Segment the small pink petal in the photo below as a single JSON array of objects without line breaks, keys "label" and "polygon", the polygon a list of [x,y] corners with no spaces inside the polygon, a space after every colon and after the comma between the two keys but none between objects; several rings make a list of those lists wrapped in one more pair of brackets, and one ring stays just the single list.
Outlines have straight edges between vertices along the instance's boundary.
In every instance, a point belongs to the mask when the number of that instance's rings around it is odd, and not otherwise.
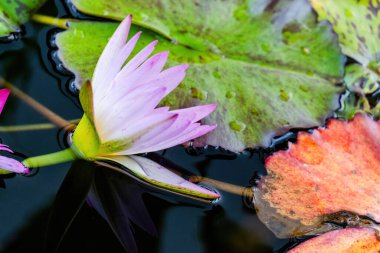
[{"label": "small pink petal", "polygon": [[[133,50],[142,32],[138,32],[126,43],[115,58],[113,62],[114,62],[112,67],[118,70],[118,72],[119,72],[122,66],[129,56]],[[115,78],[106,88],[104,92],[100,93],[101,92],[97,92],[93,95],[96,96],[94,99],[97,103],[101,103],[104,98],[109,99],[110,99],[110,96],[115,95],[123,95],[124,93],[120,94],[120,92],[115,92],[116,86],[120,85],[124,85],[116,82]],[[116,98],[111,98],[114,99]]]},{"label": "small pink petal", "polygon": [[161,72],[157,79],[161,81],[165,86],[167,89],[165,96],[169,94],[172,91],[181,83],[184,78],[186,74],[186,70],[188,69],[188,65],[187,64],[183,64],[181,65],[175,66],[165,70]]},{"label": "small pink petal", "polygon": [[121,67],[120,61],[115,62],[114,60],[119,54],[122,48],[126,42],[131,24],[131,16],[127,16],[121,23],[112,36],[102,53],[98,61],[94,72],[92,81],[93,85],[93,89],[94,93],[98,92],[102,93],[110,83],[119,71]]},{"label": "small pink petal", "polygon": [[154,50],[156,45],[158,41],[156,40],[152,42],[143,49],[132,59],[125,65],[116,78],[118,78],[118,76],[125,76],[132,72],[144,62]]},{"label": "small pink petal", "polygon": [[170,111],[173,113],[177,113],[181,115],[191,115],[195,114],[194,118],[192,118],[192,121],[193,123],[198,121],[202,119],[207,116],[215,110],[217,106],[216,104],[207,104],[209,105],[204,105],[187,108],[183,109],[176,110]]},{"label": "small pink petal", "polygon": [[208,133],[216,128],[216,126],[201,125],[198,123],[194,123],[189,126],[188,127],[183,133],[172,136],[163,141],[156,143],[151,143],[150,142],[151,146],[145,145],[140,149],[139,149],[132,147],[131,149],[117,153],[120,154],[134,154],[150,152],[161,150],[179,145],[191,140],[199,137]]},{"label": "small pink petal", "polygon": [[189,132],[187,132],[180,136],[176,136],[175,138],[171,138],[157,146],[152,146],[150,150],[144,152],[152,152],[172,147],[178,145],[182,144],[191,140],[195,139],[208,133],[212,131],[216,128],[216,125],[208,126],[210,125],[202,125]]},{"label": "small pink petal", "polygon": [[154,109],[154,111],[159,112],[169,112],[170,107],[166,106],[165,107],[161,107]]},{"label": "small pink petal", "polygon": [[159,129],[153,129],[142,136],[134,142],[134,145],[127,150],[118,153],[126,155],[141,153],[156,151],[180,144],[196,138],[214,129],[216,127],[208,128],[207,126],[205,132],[199,131],[204,127],[199,128],[201,124],[191,124],[210,114],[217,106],[213,104],[209,105],[200,106],[169,112],[172,113],[176,112],[178,116],[176,120],[173,124],[168,125],[166,129],[163,127]]},{"label": "small pink petal", "polygon": [[143,152],[139,152],[147,147],[151,147],[152,145],[156,145],[157,141],[156,142],[156,138],[165,138],[163,137],[168,135],[167,134],[163,134],[163,132],[167,132],[167,129],[170,129],[175,124],[178,119],[178,115],[174,114],[169,114],[167,115],[172,115],[169,119],[165,121],[160,124],[155,124],[153,128],[148,128],[146,132],[145,132],[138,137],[140,138],[135,138],[135,141],[134,141],[132,146],[126,150],[122,151],[116,154],[128,155],[140,153],[145,153]]},{"label": "small pink petal", "polygon": [[5,88],[4,89],[0,89],[0,113],[1,113],[3,109],[7,99],[10,93],[10,90]]},{"label": "small pink petal", "polygon": [[139,67],[135,70],[131,72],[120,72],[113,82],[109,91],[105,94],[103,96],[115,101],[119,100],[133,92],[145,89],[149,89],[153,86],[159,86],[149,83],[153,80],[156,79],[160,72],[163,68],[166,62],[168,56],[168,52],[162,52],[153,56],[145,62]]},{"label": "small pink petal", "polygon": [[126,43],[120,51],[118,56],[116,59],[116,60],[120,66],[119,71],[121,68],[121,67],[130,55],[138,41],[140,37],[142,32],[140,31],[139,31]]},{"label": "small pink petal", "polygon": [[143,77],[142,77],[133,84],[131,85],[128,83],[132,80],[128,78],[126,80],[125,78],[126,86],[120,85],[116,85],[120,88],[113,90],[113,95],[108,99],[116,101],[120,99],[124,96],[129,95],[136,92],[140,92],[140,90],[149,89],[153,87],[165,87],[166,91],[163,97],[170,93],[172,90],[178,86],[185,76],[186,72],[187,65],[181,65],[179,66],[173,67],[162,72],[156,76],[156,78],[149,80],[149,81]]},{"label": "small pink petal", "polygon": [[[116,103],[110,107],[116,108],[111,112],[105,113],[98,118],[95,118],[97,129],[103,132],[98,134],[102,140],[111,140],[114,138],[119,139],[124,137],[120,136],[121,132],[117,130],[124,127],[129,128],[137,122],[142,118],[151,114],[156,106],[161,101],[162,97],[165,92],[165,88],[159,88],[148,93],[143,96],[138,97],[131,103],[125,100],[121,100]],[[109,106],[104,108],[110,108]],[[123,133],[127,134],[128,132]]]},{"label": "small pink petal", "polygon": [[112,134],[110,136],[108,140],[133,140],[133,142],[140,138],[145,134],[152,130],[154,128],[159,127],[163,124],[168,121],[174,121],[176,117],[176,114],[162,113],[154,113],[156,114],[151,114],[145,117],[133,122],[133,121],[123,127],[121,126]]},{"label": "small pink petal", "polygon": [[[139,111],[140,107],[148,101],[157,96],[157,93],[161,93],[161,97],[163,88],[157,87],[149,87],[149,89],[140,89],[135,92],[132,92],[118,99],[112,99],[113,95],[108,97],[103,101],[99,103],[94,103],[95,119],[99,118],[100,120],[104,121],[108,118],[124,118],[132,114],[137,115],[136,111]],[[109,109],[112,108],[112,110]]]},{"label": "small pink petal", "polygon": [[171,75],[163,74],[165,71],[156,76],[156,78],[149,81],[145,83],[140,83],[143,81],[140,81],[139,85],[135,85],[134,84],[133,89],[129,90],[128,88],[128,92],[135,92],[141,89],[146,89],[152,87],[165,87],[166,91],[163,97],[167,95],[181,83],[186,74],[185,69],[181,66],[175,66],[177,67],[173,67],[173,71]]},{"label": "small pink petal", "polygon": [[4,150],[8,152],[13,153],[13,152],[8,146],[4,144],[0,144],[0,150]]},{"label": "small pink petal", "polygon": [[0,156],[0,169],[1,169],[13,172],[25,174],[29,173],[29,169],[23,165],[23,164],[18,161],[14,159],[3,156]]},{"label": "small pink petal", "polygon": [[196,125],[192,126],[192,122],[185,118],[180,115],[179,114],[174,123],[165,129],[161,130],[160,134],[153,135],[149,133],[143,136],[135,142],[133,146],[128,151],[129,154],[145,153],[147,149],[149,149],[154,146],[157,146],[164,142],[168,139],[180,135],[184,132],[189,131],[197,127]]},{"label": "small pink petal", "polygon": [[157,77],[162,70],[167,60],[168,56],[168,52],[163,52],[156,54],[150,58],[134,71],[130,72],[123,71],[119,73],[114,82],[120,83],[120,85],[125,85],[127,89],[125,92],[127,92],[142,84],[146,83]]}]

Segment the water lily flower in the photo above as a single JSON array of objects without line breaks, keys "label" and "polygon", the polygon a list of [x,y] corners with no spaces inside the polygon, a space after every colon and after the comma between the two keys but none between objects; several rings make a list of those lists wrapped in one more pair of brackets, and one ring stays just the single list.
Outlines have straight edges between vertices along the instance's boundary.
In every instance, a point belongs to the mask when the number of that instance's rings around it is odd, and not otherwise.
[{"label": "water lily flower", "polygon": [[124,65],[138,41],[141,31],[127,41],[132,18],[128,16],[121,23],[110,39],[99,59],[94,72],[92,80],[84,83],[80,89],[80,100],[84,111],[84,115],[74,132],[71,149],[75,156],[87,160],[109,160],[120,164],[132,171],[135,175],[153,184],[176,191],[212,199],[219,197],[219,195],[189,182],[158,164],[144,157],[135,155],[165,149],[190,141],[211,131],[217,126],[202,125],[198,122],[215,110],[216,105],[212,104],[170,111],[168,107],[157,107],[161,100],[180,84],[185,76],[188,65],[184,64],[163,70],[168,57],[168,52],[160,52],[150,57],[158,41],[153,41],[138,53]]},{"label": "water lily flower", "polygon": [[[20,173],[24,174],[29,173],[29,169],[26,167],[20,162],[14,159],[3,156],[0,156],[0,174],[6,174],[12,172]],[[4,107],[6,101],[10,93],[11,92],[7,89],[0,89],[0,115]],[[0,150],[6,151],[10,153],[14,153],[13,152],[7,145],[1,144],[0,145]]]}]

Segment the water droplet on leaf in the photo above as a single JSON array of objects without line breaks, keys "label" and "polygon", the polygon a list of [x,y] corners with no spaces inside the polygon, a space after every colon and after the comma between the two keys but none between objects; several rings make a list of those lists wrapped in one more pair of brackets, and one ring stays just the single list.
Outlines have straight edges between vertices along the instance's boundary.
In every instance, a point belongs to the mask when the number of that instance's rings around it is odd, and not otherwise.
[{"label": "water droplet on leaf", "polygon": [[270,44],[266,43],[264,43],[260,45],[262,50],[267,53],[269,53],[271,51],[271,47]]},{"label": "water droplet on leaf", "polygon": [[301,50],[301,52],[305,55],[309,55],[311,53],[310,49],[306,47],[302,47]]},{"label": "water droplet on leaf", "polygon": [[226,94],[226,98],[231,99],[235,97],[236,97],[236,93],[232,91],[227,91]]},{"label": "water droplet on leaf", "polygon": [[234,120],[235,121],[231,121],[229,125],[230,126],[232,130],[240,132],[244,130],[245,130],[246,126],[243,122],[238,121]]},{"label": "water droplet on leaf", "polygon": [[215,78],[220,79],[221,79],[221,74],[217,71],[213,71],[212,73]]},{"label": "water droplet on leaf", "polygon": [[353,17],[353,13],[348,9],[346,8],[344,11],[346,17],[350,18]]},{"label": "water droplet on leaf", "polygon": [[207,98],[207,91],[206,91],[196,88],[194,88],[194,87],[190,89],[190,93],[192,97],[200,100],[206,100]]},{"label": "water droplet on leaf", "polygon": [[280,95],[279,96],[281,100],[286,102],[287,101],[289,100],[289,96],[288,94],[285,90],[281,89],[280,91]]},{"label": "water droplet on leaf", "polygon": [[309,90],[309,88],[307,86],[303,85],[302,85],[299,87],[301,91],[306,92],[310,91]]}]

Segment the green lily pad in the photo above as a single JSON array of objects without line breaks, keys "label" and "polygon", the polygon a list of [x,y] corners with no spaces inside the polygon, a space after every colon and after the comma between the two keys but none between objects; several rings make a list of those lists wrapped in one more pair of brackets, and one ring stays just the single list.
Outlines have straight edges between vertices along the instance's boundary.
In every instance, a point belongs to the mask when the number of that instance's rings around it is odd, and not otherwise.
[{"label": "green lily pad", "polygon": [[344,97],[343,98],[343,107],[341,110],[337,111],[337,115],[339,118],[346,119],[351,119],[358,113],[366,113],[370,115],[375,119],[380,119],[380,106],[379,99],[376,100],[378,101],[373,101],[369,100],[366,96],[360,94],[352,93],[346,93]]},{"label": "green lily pad", "polygon": [[[239,4],[240,1],[168,1],[120,1],[89,1],[73,0],[74,5],[87,14],[120,20],[131,13],[137,26],[132,27],[131,35],[140,30],[144,31],[135,52],[155,39],[159,40],[156,51],[170,50],[168,65],[187,63],[191,64],[187,76],[182,84],[161,103],[176,108],[209,103],[218,103],[218,109],[203,122],[209,124],[218,124],[218,130],[195,142],[196,146],[208,144],[222,147],[234,151],[240,151],[248,147],[268,146],[273,136],[281,134],[291,128],[311,127],[321,124],[330,113],[338,107],[338,93],[342,90],[333,84],[341,78],[343,59],[334,35],[326,23],[317,23],[309,5],[304,0],[288,1],[251,1],[246,4]],[[108,39],[116,28],[117,24],[110,22],[79,21],[70,23],[70,29],[57,35],[57,44],[59,48],[59,56],[66,68],[75,73],[77,85],[91,78],[97,60]]]},{"label": "green lily pad", "polygon": [[4,37],[8,36],[11,32],[19,32],[21,31],[19,26],[27,21],[33,12],[37,10],[47,0],[4,0],[0,2],[0,37]]},{"label": "green lily pad", "polygon": [[328,20],[333,26],[334,31],[338,34],[339,41],[342,48],[343,53],[353,58],[363,65],[366,66],[373,67],[375,72],[377,70],[376,65],[380,58],[379,33],[380,32],[378,28],[380,24],[379,9],[380,2],[376,0],[350,0],[340,1],[318,0],[310,0],[311,4],[318,14],[320,20]]},{"label": "green lily pad", "polygon": [[[320,20],[328,20],[333,26],[334,31],[338,34],[338,37],[343,53],[356,60],[360,64],[352,64],[346,67],[345,83],[348,90],[357,94],[348,96],[344,102],[346,106],[342,113],[347,119],[353,117],[352,111],[364,111],[372,114],[376,114],[376,107],[380,107],[380,105],[369,106],[368,97],[379,88],[380,76],[380,48],[379,44],[380,32],[379,28],[380,24],[379,10],[380,2],[378,1],[362,0],[358,1],[354,0],[337,1],[321,0],[311,0],[311,3],[318,14]],[[364,102],[364,106],[360,102],[359,100]],[[360,98],[355,100],[355,96]]]}]

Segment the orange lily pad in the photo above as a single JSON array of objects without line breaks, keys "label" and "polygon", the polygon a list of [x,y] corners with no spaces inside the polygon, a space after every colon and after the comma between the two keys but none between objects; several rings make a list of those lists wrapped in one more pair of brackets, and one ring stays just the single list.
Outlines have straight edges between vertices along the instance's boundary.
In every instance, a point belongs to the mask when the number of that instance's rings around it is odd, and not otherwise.
[{"label": "orange lily pad", "polygon": [[380,241],[377,235],[375,230],[368,228],[346,228],[348,229],[343,229],[329,232],[322,235],[309,240],[292,249],[287,253],[307,253],[328,252],[351,253],[360,253],[364,252],[369,253],[376,253],[380,252]]},{"label": "orange lily pad", "polygon": [[319,128],[310,133],[303,132],[298,134],[297,144],[290,143],[287,151],[279,151],[265,160],[268,175],[262,178],[254,190],[254,202],[259,218],[279,237],[286,237],[320,233],[335,229],[338,225],[379,227],[380,217],[380,121],[375,121],[370,117],[363,114],[358,114],[350,121],[330,120],[325,128]]}]

